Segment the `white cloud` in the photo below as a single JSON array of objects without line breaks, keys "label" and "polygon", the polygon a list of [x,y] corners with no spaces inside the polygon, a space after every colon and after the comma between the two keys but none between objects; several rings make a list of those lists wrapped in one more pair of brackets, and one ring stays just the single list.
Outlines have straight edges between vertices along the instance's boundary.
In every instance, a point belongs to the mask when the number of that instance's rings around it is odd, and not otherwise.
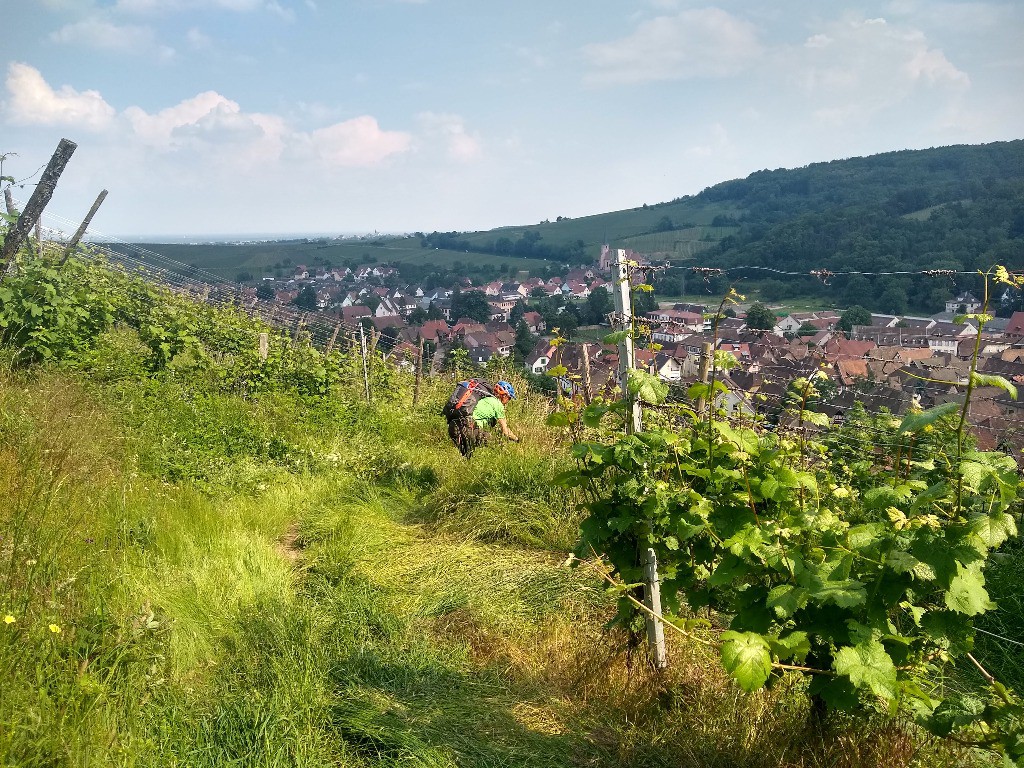
[{"label": "white cloud", "polygon": [[726,128],[723,124],[715,122],[710,128],[710,135],[705,143],[692,146],[686,150],[688,155],[700,158],[708,158],[712,157],[720,159],[725,156],[736,157],[736,148],[730,138]]},{"label": "white cloud", "polygon": [[115,115],[115,111],[96,90],[77,91],[67,84],[56,90],[49,86],[38,70],[26,64],[14,62],[9,66],[6,84],[10,99],[4,106],[8,121],[16,124],[53,126],[62,125],[73,125],[96,130],[109,126]]},{"label": "white cloud", "polygon": [[313,131],[309,136],[310,142],[318,156],[330,164],[345,167],[367,167],[377,165],[390,156],[407,152],[412,146],[412,135],[406,132],[381,130],[375,118],[365,115]]},{"label": "white cloud", "polygon": [[50,41],[63,44],[80,44],[99,49],[121,52],[137,52],[153,48],[155,41],[153,30],[145,26],[116,24],[100,18],[92,18],[64,26],[50,35]]},{"label": "white cloud", "polygon": [[969,76],[954,65],[941,50],[932,46],[924,33],[917,29],[890,23],[883,18],[863,19],[850,18],[827,24],[800,47],[781,54],[777,62],[782,72],[790,72],[815,116],[824,123],[837,124],[870,119],[878,111],[906,101],[923,85],[954,100],[971,85]]},{"label": "white cloud", "polygon": [[240,12],[248,12],[268,6],[267,0],[119,0],[114,7],[116,11],[140,14],[159,12],[170,12],[182,10],[202,10],[219,9]]},{"label": "white cloud", "polygon": [[210,48],[212,45],[212,39],[198,28],[190,28],[186,34],[186,40],[193,48],[201,50]]},{"label": "white cloud", "polygon": [[162,152],[173,152],[188,150],[199,153],[212,163],[243,168],[275,161],[281,156],[290,137],[285,121],[277,115],[243,112],[239,104],[213,91],[208,91],[151,115],[135,105],[126,109],[123,114],[130,127],[133,141]]},{"label": "white cloud", "polygon": [[293,9],[283,7],[280,3],[275,0],[271,0],[265,4],[266,10],[276,15],[283,20],[290,23],[295,21],[295,13]]},{"label": "white cloud", "polygon": [[428,138],[437,138],[441,140],[446,148],[447,156],[452,160],[462,163],[473,162],[482,158],[483,154],[483,148],[479,136],[468,133],[462,118],[457,115],[426,112],[416,116],[423,130],[423,135]]},{"label": "white cloud", "polygon": [[631,35],[616,41],[585,46],[582,52],[592,67],[589,82],[623,84],[705,77],[726,77],[739,73],[762,53],[755,26],[716,7],[683,11],[673,16],[660,16],[641,23]]}]

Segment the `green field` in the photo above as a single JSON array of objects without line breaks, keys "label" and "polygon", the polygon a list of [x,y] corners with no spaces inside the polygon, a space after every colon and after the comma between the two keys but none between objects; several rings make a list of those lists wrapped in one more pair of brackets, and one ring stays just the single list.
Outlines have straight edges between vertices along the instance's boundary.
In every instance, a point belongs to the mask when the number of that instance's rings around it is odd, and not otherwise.
[{"label": "green field", "polygon": [[234,279],[240,272],[248,272],[255,278],[274,273],[275,265],[281,264],[287,274],[295,266],[304,265],[310,268],[319,265],[343,266],[348,259],[359,265],[392,263],[429,265],[452,270],[459,263],[466,265],[492,265],[498,268],[507,264],[510,271],[537,271],[549,265],[547,261],[456,251],[421,248],[418,238],[379,241],[377,245],[366,242],[323,242],[283,241],[237,245],[223,244],[137,244],[141,247],[177,262],[194,266],[228,279]]}]

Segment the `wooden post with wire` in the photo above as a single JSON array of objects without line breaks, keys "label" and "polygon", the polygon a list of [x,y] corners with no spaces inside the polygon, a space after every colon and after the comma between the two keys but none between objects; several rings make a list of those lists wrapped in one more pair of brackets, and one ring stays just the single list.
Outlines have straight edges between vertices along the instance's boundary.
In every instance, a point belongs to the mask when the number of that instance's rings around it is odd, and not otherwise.
[{"label": "wooden post with wire", "polygon": [[333,351],[335,344],[336,340],[341,329],[341,325],[339,322],[335,327],[325,350],[325,354],[329,355]]},{"label": "wooden post with wire", "polygon": [[54,191],[58,180],[78,145],[66,139],[61,139],[27,204],[15,223],[8,231],[0,256],[0,260],[5,264],[9,264],[40,218]]},{"label": "wooden post with wire", "polygon": [[360,350],[362,361],[365,395],[367,403],[371,401],[371,394],[368,369],[367,364],[367,346],[364,328],[360,322],[359,329],[359,336]]},{"label": "wooden post with wire", "polygon": [[13,197],[10,188],[8,187],[4,189],[4,194],[7,213],[11,216],[16,216],[18,212],[14,204]]},{"label": "wooden post with wire", "polygon": [[419,400],[422,378],[422,372],[424,345],[424,341],[421,334],[417,334],[418,346],[418,351],[416,359],[415,378],[413,397],[413,405],[416,406]]},{"label": "wooden post with wire", "polygon": [[86,216],[68,243],[61,259],[58,265],[63,265],[75,249],[87,230],[93,218],[99,209],[108,193],[107,189],[103,189],[99,194]]},{"label": "wooden post with wire", "polygon": [[[699,380],[704,384],[708,384],[711,362],[713,355],[713,344],[705,341],[702,345],[699,368]],[[714,398],[713,393],[707,393],[708,397],[702,396],[697,399],[696,406],[696,410],[699,415],[703,413],[707,403],[711,402],[713,408]]]},{"label": "wooden post with wire", "polygon": [[590,364],[589,353],[590,355],[590,345],[586,343],[581,344],[582,354],[583,378],[583,397],[586,405],[590,405],[592,401],[592,386]]},{"label": "wooden post with wire", "polygon": [[[634,367],[633,323],[631,293],[628,264],[624,249],[618,249],[616,256],[617,279],[613,296],[618,317],[619,330],[628,331],[618,345],[619,359],[619,378],[623,396],[628,404],[628,415],[626,421],[626,430],[629,435],[641,431],[641,413],[639,401],[630,394],[628,386],[629,371]],[[644,584],[644,604],[651,613],[645,616],[649,652],[655,669],[664,670],[668,665],[662,617],[659,579],[656,554],[652,547],[647,547],[643,554]]]},{"label": "wooden post with wire", "polygon": [[259,334],[258,345],[258,351],[260,362],[266,362],[269,354],[269,335],[266,331]]}]

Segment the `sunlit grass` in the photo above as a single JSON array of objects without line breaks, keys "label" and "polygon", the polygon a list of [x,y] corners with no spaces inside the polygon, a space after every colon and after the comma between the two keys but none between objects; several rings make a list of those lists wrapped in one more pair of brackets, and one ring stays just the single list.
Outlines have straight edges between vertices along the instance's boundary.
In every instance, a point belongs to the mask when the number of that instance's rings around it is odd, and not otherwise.
[{"label": "sunlit grass", "polygon": [[[451,383],[432,381],[414,409],[407,380],[398,380],[389,399],[370,406],[343,397],[333,409],[276,396],[249,401],[209,392],[197,398],[194,382],[116,380],[97,388],[56,373],[0,377],[0,491],[2,518],[0,616],[14,619],[0,628],[0,765],[523,766],[874,766],[966,764],[959,753],[926,741],[905,724],[836,722],[823,731],[810,723],[806,698],[796,681],[750,695],[739,692],[704,646],[671,639],[673,666],[660,676],[648,668],[643,650],[620,629],[605,629],[615,603],[592,572],[563,565],[576,533],[575,501],[550,481],[567,459],[557,434],[543,425],[545,403],[526,396],[509,411],[521,445],[496,441],[466,461],[449,444],[438,411]],[[270,455],[266,438],[280,438],[286,454]]]}]

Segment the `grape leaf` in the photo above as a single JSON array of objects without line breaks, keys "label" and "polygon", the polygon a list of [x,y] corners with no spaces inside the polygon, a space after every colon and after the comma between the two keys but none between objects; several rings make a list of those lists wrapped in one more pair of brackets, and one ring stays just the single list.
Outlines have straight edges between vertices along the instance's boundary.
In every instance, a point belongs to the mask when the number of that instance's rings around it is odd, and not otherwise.
[{"label": "grape leaf", "polygon": [[722,636],[721,656],[724,667],[743,689],[749,692],[761,688],[767,680],[772,666],[769,643],[761,635],[749,632],[726,631]]},{"label": "grape leaf", "polygon": [[838,674],[848,676],[851,682],[859,688],[868,688],[876,695],[886,700],[893,700],[898,695],[897,673],[895,665],[882,644],[876,640],[868,640],[853,646],[847,646],[840,649],[835,656],[833,667]]},{"label": "grape leaf", "polygon": [[984,587],[984,577],[981,571],[981,563],[975,562],[967,566],[957,563],[957,575],[951,580],[949,588],[945,594],[945,604],[950,610],[970,616],[977,615],[995,607],[990,600],[987,592]]}]

